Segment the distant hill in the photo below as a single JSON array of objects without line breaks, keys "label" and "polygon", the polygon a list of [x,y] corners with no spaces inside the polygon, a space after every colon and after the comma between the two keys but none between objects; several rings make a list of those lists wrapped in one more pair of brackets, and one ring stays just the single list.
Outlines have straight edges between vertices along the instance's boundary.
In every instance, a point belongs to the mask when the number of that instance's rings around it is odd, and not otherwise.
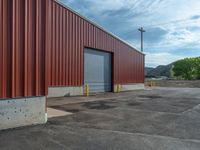
[{"label": "distant hill", "polygon": [[155,68],[146,67],[145,70],[145,76],[148,77],[156,77],[163,76],[170,77],[171,73],[171,69],[173,65],[173,62],[172,64],[166,65],[161,65]]},{"label": "distant hill", "polygon": [[145,76],[147,76],[150,71],[154,69],[153,67],[145,67]]},{"label": "distant hill", "polygon": [[[147,67],[145,67],[145,77],[161,77],[163,76],[173,78],[182,78],[187,80],[196,79],[200,79],[200,67],[199,63],[200,61],[200,57],[196,57],[192,58],[187,58],[179,60],[176,61],[170,64],[166,65],[161,65],[155,68]],[[174,66],[175,71],[172,71],[172,67]],[[179,64],[179,68],[177,70],[177,63]],[[189,66],[190,69],[185,69]],[[189,74],[191,79],[188,78],[188,76]],[[177,71],[180,74],[178,75],[177,76]],[[186,79],[185,75],[187,75],[187,78],[189,79]],[[187,67],[184,69],[185,65]],[[190,67],[191,66],[193,67]],[[186,72],[188,73],[185,73]]]}]

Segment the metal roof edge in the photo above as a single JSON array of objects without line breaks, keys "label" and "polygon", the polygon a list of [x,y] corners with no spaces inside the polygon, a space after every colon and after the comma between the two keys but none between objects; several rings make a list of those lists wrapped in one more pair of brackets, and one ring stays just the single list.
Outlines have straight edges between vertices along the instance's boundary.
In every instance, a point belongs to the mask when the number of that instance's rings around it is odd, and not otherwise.
[{"label": "metal roof edge", "polygon": [[138,50],[129,43],[119,37],[111,32],[108,31],[103,27],[99,25],[93,21],[92,21],[86,17],[77,12],[70,7],[65,4],[62,2],[58,0],[52,0],[64,7],[69,10],[83,19],[87,21],[93,25],[97,27],[110,35],[119,40],[125,44],[130,47],[134,50],[144,55],[145,55],[144,53]]}]

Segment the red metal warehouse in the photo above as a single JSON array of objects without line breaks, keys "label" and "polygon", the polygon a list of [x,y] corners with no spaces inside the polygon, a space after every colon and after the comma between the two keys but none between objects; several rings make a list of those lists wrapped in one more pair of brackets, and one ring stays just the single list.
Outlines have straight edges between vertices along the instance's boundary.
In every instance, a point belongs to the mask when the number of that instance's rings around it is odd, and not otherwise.
[{"label": "red metal warehouse", "polygon": [[[9,128],[38,123],[46,123],[46,111],[45,113],[46,96],[55,97],[69,95],[83,95],[85,84],[89,84],[90,91],[110,91],[117,92],[119,86],[121,91],[139,89],[144,88],[144,54],[138,51],[128,44],[116,36],[106,31],[101,27],[90,21],[59,2],[54,0],[1,0],[0,3],[0,122],[5,122],[0,124],[0,129]],[[20,116],[18,119],[16,116]]]}]

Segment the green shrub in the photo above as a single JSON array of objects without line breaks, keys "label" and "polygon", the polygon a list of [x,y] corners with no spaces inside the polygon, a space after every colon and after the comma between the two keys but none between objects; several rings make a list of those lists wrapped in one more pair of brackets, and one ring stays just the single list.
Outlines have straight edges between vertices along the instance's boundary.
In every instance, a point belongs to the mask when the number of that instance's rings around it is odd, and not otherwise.
[{"label": "green shrub", "polygon": [[198,58],[186,58],[178,61],[174,63],[173,70],[173,75],[178,78],[182,78],[186,80],[200,79],[200,57],[196,57]]}]

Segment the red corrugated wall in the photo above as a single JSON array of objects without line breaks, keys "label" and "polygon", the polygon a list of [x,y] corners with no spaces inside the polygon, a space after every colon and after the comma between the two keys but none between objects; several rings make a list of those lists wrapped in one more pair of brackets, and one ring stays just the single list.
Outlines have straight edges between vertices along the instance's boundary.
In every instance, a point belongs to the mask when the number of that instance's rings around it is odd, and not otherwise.
[{"label": "red corrugated wall", "polygon": [[0,0],[0,98],[9,98],[24,97],[46,95],[45,72],[45,33],[46,5],[47,1],[43,0]]},{"label": "red corrugated wall", "polygon": [[114,70],[113,76],[114,84],[123,83],[144,83],[144,55],[136,51],[132,48],[116,38],[102,30],[53,0],[0,0],[0,98],[7,98],[26,97],[47,95],[48,90],[48,86],[82,86],[84,81],[83,73],[84,69],[84,47],[95,48],[101,50],[112,52],[114,57],[113,71]]},{"label": "red corrugated wall", "polygon": [[51,1],[50,10],[51,8],[50,17],[51,26],[50,28],[52,35],[50,40],[51,42],[50,55],[49,86],[82,86],[84,83],[83,70],[84,72],[84,47],[93,48],[110,52],[114,53],[114,58],[113,71],[114,69],[113,78],[114,84],[135,83],[144,83],[144,55],[124,43],[91,23],[55,1]]}]

